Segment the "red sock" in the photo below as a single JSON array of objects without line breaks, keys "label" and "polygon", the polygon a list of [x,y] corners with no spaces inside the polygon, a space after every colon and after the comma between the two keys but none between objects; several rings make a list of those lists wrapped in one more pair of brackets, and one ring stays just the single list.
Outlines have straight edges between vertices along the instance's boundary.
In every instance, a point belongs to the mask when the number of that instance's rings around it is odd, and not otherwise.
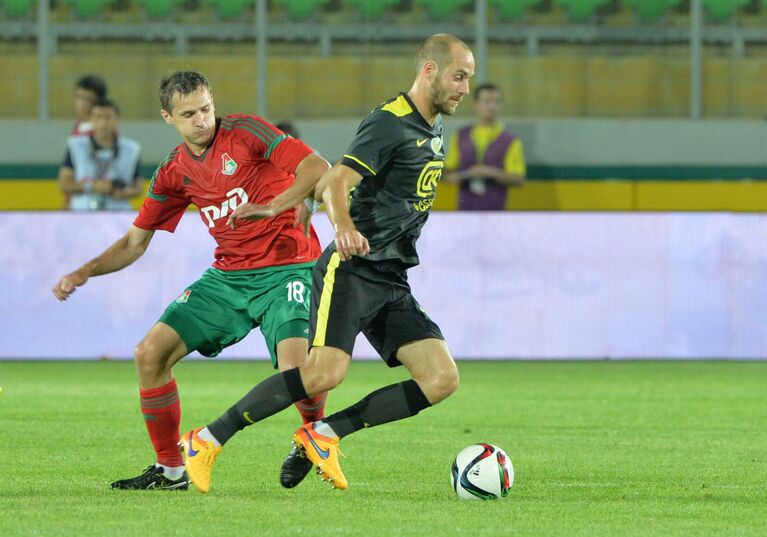
[{"label": "red sock", "polygon": [[150,438],[157,456],[157,463],[173,467],[183,466],[183,460],[178,445],[180,439],[179,430],[181,411],[180,403],[175,378],[168,383],[159,387],[146,390],[140,390],[141,409]]},{"label": "red sock", "polygon": [[327,397],[327,391],[314,397],[310,397],[296,402],[295,404],[305,424],[320,420],[324,415],[325,405]]}]

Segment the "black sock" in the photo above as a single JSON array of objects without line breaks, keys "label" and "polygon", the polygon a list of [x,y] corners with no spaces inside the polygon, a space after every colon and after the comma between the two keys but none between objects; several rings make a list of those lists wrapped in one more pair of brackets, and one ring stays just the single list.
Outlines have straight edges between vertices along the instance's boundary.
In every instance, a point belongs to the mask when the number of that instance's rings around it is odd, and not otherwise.
[{"label": "black sock", "polygon": [[307,397],[298,368],[294,368],[267,378],[256,386],[238,402],[216,420],[207,426],[210,431],[223,446],[234,434],[245,427],[272,415]]},{"label": "black sock", "polygon": [[384,387],[369,394],[357,403],[328,417],[323,420],[331,427],[339,437],[343,437],[360,429],[379,425],[413,416],[431,405],[421,389],[413,379],[404,382]]}]

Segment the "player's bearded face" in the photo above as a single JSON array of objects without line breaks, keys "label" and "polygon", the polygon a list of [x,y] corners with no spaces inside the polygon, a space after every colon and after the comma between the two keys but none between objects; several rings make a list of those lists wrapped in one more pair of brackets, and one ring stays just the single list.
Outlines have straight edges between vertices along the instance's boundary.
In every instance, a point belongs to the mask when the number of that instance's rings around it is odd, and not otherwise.
[{"label": "player's bearded face", "polygon": [[454,53],[451,65],[439,69],[430,87],[432,105],[435,111],[442,114],[450,115],[454,114],[462,98],[469,93],[469,79],[474,75],[474,60],[470,52],[460,49]]},{"label": "player's bearded face", "polygon": [[[451,91],[442,83],[442,73],[438,73],[431,86],[431,90],[432,106],[438,113],[442,114],[453,115],[462,96],[451,95]],[[452,99],[457,99],[457,101],[451,100]]]}]

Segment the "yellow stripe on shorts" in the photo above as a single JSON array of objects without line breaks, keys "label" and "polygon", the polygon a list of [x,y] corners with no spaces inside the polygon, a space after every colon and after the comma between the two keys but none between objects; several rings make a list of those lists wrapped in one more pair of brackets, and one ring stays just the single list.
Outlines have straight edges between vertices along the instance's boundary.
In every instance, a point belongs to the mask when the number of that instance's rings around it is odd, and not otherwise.
[{"label": "yellow stripe on shorts", "polygon": [[317,324],[314,339],[311,346],[324,346],[325,342],[327,326],[332,294],[335,281],[335,272],[340,262],[340,255],[335,251],[331,256],[323,280],[323,287],[317,315]]}]

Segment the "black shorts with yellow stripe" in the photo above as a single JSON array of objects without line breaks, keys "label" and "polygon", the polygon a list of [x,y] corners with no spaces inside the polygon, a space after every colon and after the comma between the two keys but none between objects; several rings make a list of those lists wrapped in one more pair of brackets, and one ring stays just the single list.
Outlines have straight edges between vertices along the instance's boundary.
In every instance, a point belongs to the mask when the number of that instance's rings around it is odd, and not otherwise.
[{"label": "black shorts with yellow stripe", "polygon": [[412,295],[405,268],[397,262],[368,261],[358,257],[342,262],[332,243],[323,253],[314,268],[311,300],[309,347],[326,346],[339,348],[351,355],[357,335],[362,332],[372,346],[390,367],[401,365],[396,356],[398,349],[408,343],[429,338],[444,339],[440,329],[428,316]]}]

